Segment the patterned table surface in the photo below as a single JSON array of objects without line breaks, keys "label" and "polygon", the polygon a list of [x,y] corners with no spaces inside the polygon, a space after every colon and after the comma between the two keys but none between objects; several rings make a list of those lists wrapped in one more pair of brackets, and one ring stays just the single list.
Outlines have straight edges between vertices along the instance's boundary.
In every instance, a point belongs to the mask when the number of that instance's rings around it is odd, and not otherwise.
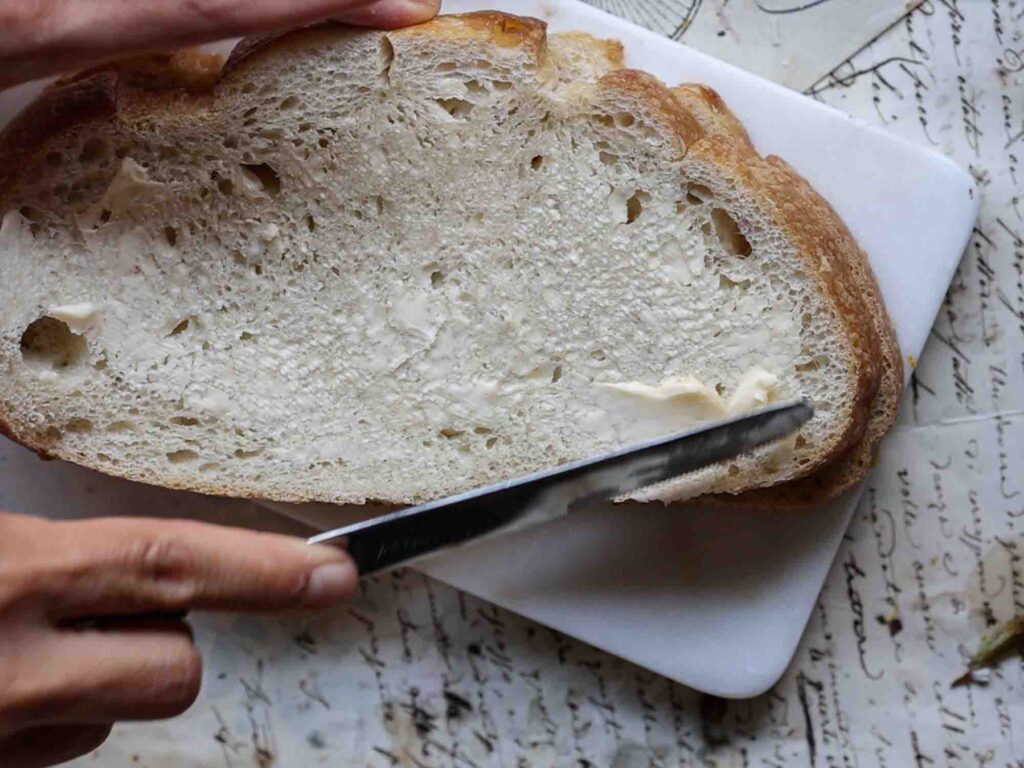
[{"label": "patterned table surface", "polygon": [[[975,175],[984,199],[980,220],[908,392],[899,426],[888,440],[793,664],[774,690],[757,699],[732,703],[693,692],[408,570],[369,581],[353,606],[303,625],[287,620],[201,616],[194,621],[207,664],[203,695],[188,714],[171,722],[118,726],[106,746],[73,764],[181,768],[204,766],[614,766],[1020,766],[1024,757],[1024,662],[1012,657],[995,669],[988,684],[950,687],[986,628],[1024,610],[1024,209],[1024,2],[1017,0],[926,0],[911,11],[889,0],[591,0],[604,8],[785,83],[844,111],[944,152]],[[217,502],[217,509],[237,520],[259,513],[241,502]],[[68,467],[67,481],[89,494],[90,475]],[[23,456],[5,455],[0,472],[12,479]],[[165,512],[186,512],[191,501],[184,495]]]}]

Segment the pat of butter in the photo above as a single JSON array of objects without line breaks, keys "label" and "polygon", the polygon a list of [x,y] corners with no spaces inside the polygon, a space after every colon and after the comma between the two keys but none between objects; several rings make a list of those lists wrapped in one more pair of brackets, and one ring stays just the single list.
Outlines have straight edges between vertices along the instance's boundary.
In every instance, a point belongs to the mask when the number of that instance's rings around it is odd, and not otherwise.
[{"label": "pat of butter", "polygon": [[[722,396],[715,388],[691,376],[669,378],[655,385],[632,382],[600,385],[602,405],[606,416],[603,426],[611,426],[620,442],[635,442],[689,428],[702,422],[731,417],[755,410],[778,400],[782,394],[778,378],[763,368],[755,366],[744,372],[729,398]],[[710,491],[715,483],[724,480],[709,470],[704,470],[633,494],[630,499],[669,502],[691,498]],[[795,446],[796,436],[790,436],[769,448],[764,460],[776,465],[790,459]]]},{"label": "pat of butter", "polygon": [[725,398],[714,388],[691,376],[669,378],[654,386],[638,382],[599,384],[603,389],[617,394],[635,427],[647,435],[661,433],[683,428],[699,422],[724,418],[754,410],[775,401],[778,397],[779,383],[777,377],[760,367],[753,367],[744,374],[730,397]]},{"label": "pat of butter", "polygon": [[12,210],[6,212],[0,221],[0,256],[5,256],[9,254],[12,258],[29,247],[33,239],[31,232],[31,222],[18,211]]},{"label": "pat of butter", "polygon": [[71,304],[51,308],[45,314],[49,317],[65,323],[73,334],[82,335],[93,328],[100,314],[100,307],[90,302]]},{"label": "pat of butter", "polygon": [[100,199],[84,211],[76,215],[76,220],[88,243],[91,233],[99,229],[113,216],[119,216],[133,210],[137,218],[140,207],[160,200],[165,194],[165,184],[150,180],[145,169],[131,158],[125,156]]},{"label": "pat of butter", "polygon": [[126,209],[137,203],[139,197],[153,194],[165,186],[161,183],[150,180],[145,169],[130,157],[124,157],[118,170],[99,202],[101,208],[117,211]]}]

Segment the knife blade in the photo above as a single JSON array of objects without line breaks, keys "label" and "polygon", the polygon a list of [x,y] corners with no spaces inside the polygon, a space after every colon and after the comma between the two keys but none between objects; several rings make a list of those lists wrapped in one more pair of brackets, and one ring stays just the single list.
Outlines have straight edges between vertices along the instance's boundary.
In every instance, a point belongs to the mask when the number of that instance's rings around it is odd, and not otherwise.
[{"label": "knife blade", "polygon": [[343,542],[362,575],[404,564],[421,557],[483,537],[516,530],[556,518],[600,501],[616,498],[742,454],[791,434],[812,417],[814,408],[805,400],[796,400],[655,439],[599,456],[565,464],[556,468],[497,483],[321,533],[308,539],[309,543]]}]

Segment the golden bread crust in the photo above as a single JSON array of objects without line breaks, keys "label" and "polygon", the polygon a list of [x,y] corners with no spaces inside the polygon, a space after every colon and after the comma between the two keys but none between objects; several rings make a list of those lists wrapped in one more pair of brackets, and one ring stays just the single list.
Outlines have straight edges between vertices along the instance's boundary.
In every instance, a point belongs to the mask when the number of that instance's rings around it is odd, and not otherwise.
[{"label": "golden bread crust", "polygon": [[753,145],[746,130],[740,121],[728,107],[718,93],[713,89],[705,85],[688,83],[677,86],[671,89],[674,97],[681,106],[692,114],[707,136],[722,135],[729,136],[752,147]]}]

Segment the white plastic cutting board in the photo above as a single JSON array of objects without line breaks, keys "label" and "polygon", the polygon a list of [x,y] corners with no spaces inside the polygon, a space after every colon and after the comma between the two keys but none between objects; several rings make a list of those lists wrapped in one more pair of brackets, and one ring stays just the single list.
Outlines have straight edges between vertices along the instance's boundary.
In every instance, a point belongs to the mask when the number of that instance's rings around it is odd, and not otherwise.
[{"label": "white plastic cutting board", "polygon": [[[792,656],[857,500],[853,493],[841,501],[798,515],[751,510],[644,507],[601,508],[434,559],[421,568],[435,577],[690,686],[722,696],[741,697],[762,693],[779,678]],[[870,255],[906,354],[919,355],[978,212],[972,180],[948,160],[878,131],[808,99],[572,0],[447,0],[446,12],[489,7],[546,18],[552,29],[579,29],[624,41],[629,65],[655,73],[667,82],[698,81],[716,87],[743,120],[760,150],[784,156],[836,207]],[[173,514],[195,509],[195,497],[115,480],[63,464],[40,462],[12,444],[0,440],[0,507],[53,516],[123,512]],[[288,513],[326,528],[350,517],[342,509],[302,508]],[[38,88],[30,86],[0,94],[0,125]],[[210,514],[223,516],[236,507],[224,502],[211,502]]]},{"label": "white plastic cutting board", "polygon": [[[748,697],[764,692],[781,676],[792,657],[860,494],[852,493],[838,501],[801,514],[715,508],[605,507],[434,558],[418,568],[434,577],[694,688],[727,697]],[[551,30],[577,29],[623,41],[629,66],[649,71],[670,84],[695,80],[715,87],[744,123],[760,152],[783,156],[832,203],[869,254],[906,355],[919,356],[978,214],[977,193],[969,176],[945,158],[859,122],[817,102],[573,0],[446,0],[443,10],[453,12],[489,7],[546,19]],[[288,512],[322,528],[343,523],[348,513],[308,507]]]}]

